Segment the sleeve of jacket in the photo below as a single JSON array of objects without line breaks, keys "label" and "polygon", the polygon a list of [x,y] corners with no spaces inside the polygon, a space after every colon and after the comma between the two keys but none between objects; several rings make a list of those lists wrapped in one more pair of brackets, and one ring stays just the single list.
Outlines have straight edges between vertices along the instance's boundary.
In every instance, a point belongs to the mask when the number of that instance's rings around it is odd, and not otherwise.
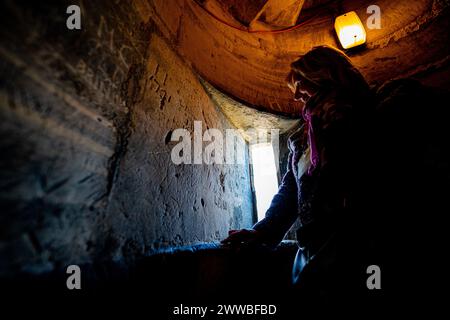
[{"label": "sleeve of jacket", "polygon": [[297,185],[294,174],[292,170],[292,163],[293,153],[291,150],[288,160],[288,169],[284,177],[277,193],[274,197],[264,219],[260,221],[253,226],[254,230],[261,231],[264,235],[265,243],[271,246],[275,246],[279,244],[284,237],[286,233],[295,221],[297,217]]}]

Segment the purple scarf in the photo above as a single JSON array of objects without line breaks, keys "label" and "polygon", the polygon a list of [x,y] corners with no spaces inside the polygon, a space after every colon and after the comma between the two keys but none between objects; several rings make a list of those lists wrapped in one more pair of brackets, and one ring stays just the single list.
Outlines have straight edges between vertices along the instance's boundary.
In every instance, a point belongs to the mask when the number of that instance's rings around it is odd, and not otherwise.
[{"label": "purple scarf", "polygon": [[308,170],[308,175],[311,175],[313,170],[315,169],[318,163],[319,159],[316,143],[314,135],[312,123],[311,118],[312,117],[310,112],[308,111],[306,107],[304,107],[302,113],[303,118],[305,121],[307,125],[308,133],[308,142],[310,149],[310,157],[311,165],[309,169]]}]

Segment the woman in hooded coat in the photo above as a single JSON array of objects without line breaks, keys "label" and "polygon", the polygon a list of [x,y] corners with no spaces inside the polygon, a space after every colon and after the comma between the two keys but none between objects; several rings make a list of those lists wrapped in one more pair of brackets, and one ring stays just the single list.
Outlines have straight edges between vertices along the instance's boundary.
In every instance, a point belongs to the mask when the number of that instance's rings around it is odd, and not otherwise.
[{"label": "woman in hooded coat", "polygon": [[367,175],[370,123],[371,115],[374,109],[374,99],[367,83],[345,54],[338,50],[327,46],[320,46],[314,48],[291,64],[291,70],[287,78],[287,83],[294,96],[294,100],[299,101],[299,114],[303,120],[302,124],[290,137],[288,141],[289,153],[287,170],[278,192],[274,197],[264,219],[254,225],[252,230],[230,230],[229,237],[222,242],[231,245],[241,245],[245,243],[262,243],[273,246],[280,242],[298,217],[300,221],[297,237],[299,248],[293,267],[293,282],[296,287],[314,291],[320,295],[327,294],[343,284],[348,287],[351,280],[342,275],[346,273],[361,277],[361,269],[351,262],[357,256],[362,259],[362,240],[357,237],[365,216],[360,204],[365,202],[363,184],[370,179]]}]

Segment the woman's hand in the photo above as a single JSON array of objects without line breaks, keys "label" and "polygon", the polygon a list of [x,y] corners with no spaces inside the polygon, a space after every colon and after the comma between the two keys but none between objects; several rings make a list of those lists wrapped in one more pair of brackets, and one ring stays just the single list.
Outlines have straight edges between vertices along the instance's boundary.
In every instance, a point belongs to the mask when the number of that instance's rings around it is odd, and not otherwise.
[{"label": "woman's hand", "polygon": [[260,231],[252,229],[242,229],[240,230],[230,230],[227,238],[221,241],[221,244],[232,247],[237,247],[257,245],[263,245],[263,238]]}]

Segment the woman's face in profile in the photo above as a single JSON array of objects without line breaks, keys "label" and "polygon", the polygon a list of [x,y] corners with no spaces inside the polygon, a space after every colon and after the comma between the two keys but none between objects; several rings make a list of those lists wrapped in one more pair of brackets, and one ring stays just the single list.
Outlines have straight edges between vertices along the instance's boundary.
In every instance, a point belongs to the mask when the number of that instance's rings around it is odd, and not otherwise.
[{"label": "woman's face in profile", "polygon": [[294,99],[295,101],[299,101],[305,103],[317,92],[317,90],[314,84],[298,75],[295,75],[292,79],[292,80],[288,82],[288,86],[291,91],[294,95]]}]

